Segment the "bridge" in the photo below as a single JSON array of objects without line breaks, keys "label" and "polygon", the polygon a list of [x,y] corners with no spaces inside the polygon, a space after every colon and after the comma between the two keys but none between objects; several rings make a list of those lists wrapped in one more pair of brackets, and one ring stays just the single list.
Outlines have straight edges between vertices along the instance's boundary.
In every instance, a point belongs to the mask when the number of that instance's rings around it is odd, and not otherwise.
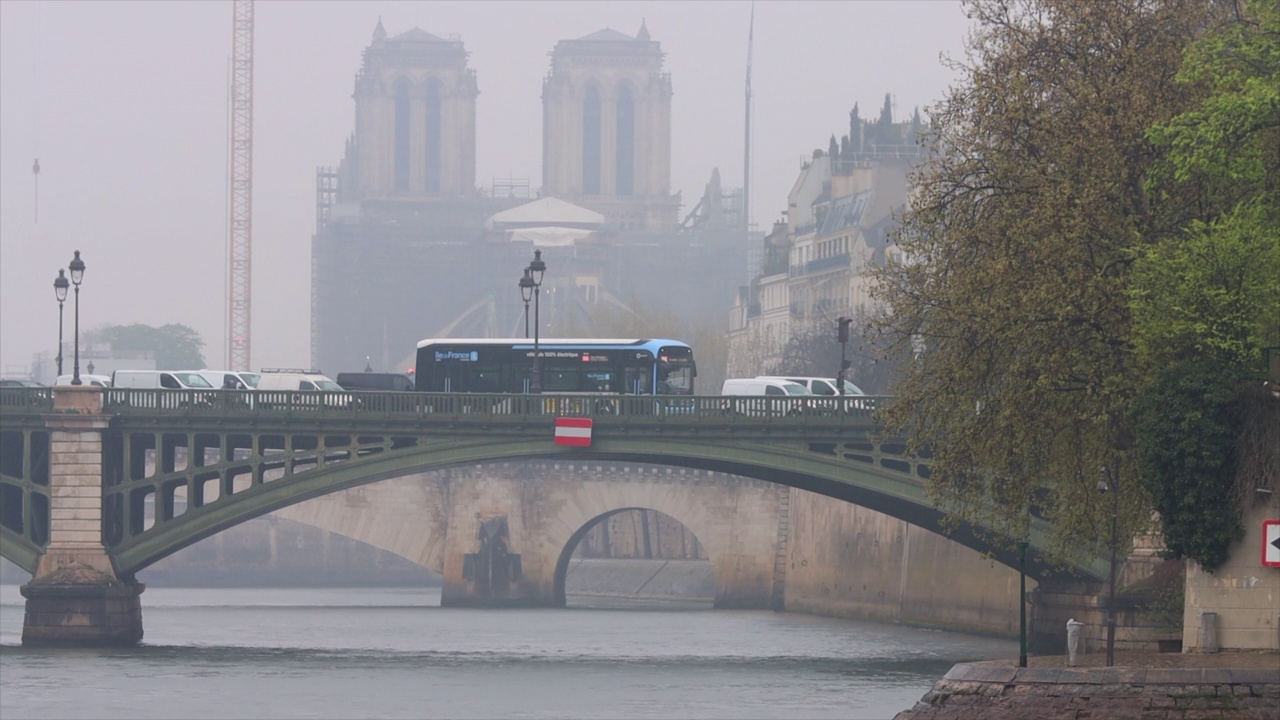
[{"label": "bridge", "polygon": [[[137,636],[142,634],[135,573],[161,558],[242,522],[322,495],[431,469],[505,460],[627,461],[717,471],[798,488],[851,502],[939,533],[1016,568],[1019,560],[1009,547],[989,544],[980,528],[942,529],[943,514],[927,499],[928,458],[909,457],[901,440],[882,438],[873,413],[886,398],[815,398],[797,411],[793,399],[696,397],[343,393],[141,390],[136,389],[62,388],[0,390],[0,554],[33,574],[31,589],[69,569],[88,567],[119,589],[116,609],[126,617],[137,614]],[[450,599],[455,605],[502,598],[547,605],[561,604],[568,556],[589,523],[546,545],[545,557],[509,558],[499,545],[452,560],[462,583]],[[1062,575],[1043,552],[1048,526],[1034,519],[1026,565],[1027,575],[1040,580]],[[557,418],[590,419],[590,445],[568,446],[555,443]],[[1106,577],[1106,560],[1091,556],[1069,569],[1076,575],[1096,579]],[[475,579],[482,570],[486,581],[519,582],[514,596]],[[467,530],[472,538],[489,533],[478,516]],[[32,595],[28,593],[28,627],[32,634]]]}]

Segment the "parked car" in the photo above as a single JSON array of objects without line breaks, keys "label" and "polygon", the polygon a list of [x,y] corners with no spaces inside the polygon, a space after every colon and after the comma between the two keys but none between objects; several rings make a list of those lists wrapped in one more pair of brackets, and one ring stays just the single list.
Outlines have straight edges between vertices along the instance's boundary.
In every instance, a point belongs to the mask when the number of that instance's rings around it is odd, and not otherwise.
[{"label": "parked car", "polygon": [[352,399],[343,387],[317,370],[310,370],[286,368],[262,368],[257,387],[257,401],[260,407],[309,407],[346,408],[352,406]]},{"label": "parked car", "polygon": [[845,379],[843,397],[839,392],[836,380],[832,378],[797,376],[758,376],[758,379],[782,380],[796,383],[806,387],[815,398],[813,405],[818,414],[835,414],[839,412],[852,412],[861,410],[870,406],[862,390]]},{"label": "parked car", "polygon": [[769,416],[798,415],[808,411],[810,404],[807,400],[812,397],[808,389],[797,383],[776,379],[748,378],[732,378],[725,380],[722,386],[721,395],[728,396],[744,396],[724,400],[724,409],[726,413],[753,416]]},{"label": "parked car", "polygon": [[47,386],[34,380],[22,378],[0,378],[0,388],[41,388]]},{"label": "parked car", "polygon": [[195,390],[210,390],[214,387],[196,371],[126,370],[116,370],[111,377],[111,385],[117,388]]},{"label": "parked car", "polygon": [[240,371],[203,369],[196,371],[188,371],[201,375],[214,389],[249,390],[256,389],[260,377],[259,373]]},{"label": "parked car", "polygon": [[[805,386],[814,396],[836,396],[840,394],[836,380],[832,378],[796,376],[757,376],[757,379],[768,379],[783,380],[796,383]],[[844,380],[844,395],[848,396],[859,395],[866,395],[863,391],[851,382]]]},{"label": "parked car", "polygon": [[[90,374],[80,373],[81,385],[88,385],[100,387],[112,387],[112,377],[106,375]],[[56,386],[71,386],[74,374],[64,374],[58,376],[55,382]]]}]

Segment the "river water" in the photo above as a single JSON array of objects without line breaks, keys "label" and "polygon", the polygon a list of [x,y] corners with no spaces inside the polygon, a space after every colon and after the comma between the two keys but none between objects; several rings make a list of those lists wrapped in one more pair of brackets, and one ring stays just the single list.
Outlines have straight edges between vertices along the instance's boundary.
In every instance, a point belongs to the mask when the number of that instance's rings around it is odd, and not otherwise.
[{"label": "river water", "polygon": [[864,622],[760,611],[716,611],[666,604],[643,607],[573,607],[564,609],[494,610],[439,608],[439,589],[238,589],[148,588],[142,596],[145,637],[141,647],[119,650],[24,649],[20,644],[24,607],[17,585],[0,585],[0,716],[6,720],[26,718],[778,718],[888,718],[911,706],[956,662],[1017,656],[1016,642]]}]

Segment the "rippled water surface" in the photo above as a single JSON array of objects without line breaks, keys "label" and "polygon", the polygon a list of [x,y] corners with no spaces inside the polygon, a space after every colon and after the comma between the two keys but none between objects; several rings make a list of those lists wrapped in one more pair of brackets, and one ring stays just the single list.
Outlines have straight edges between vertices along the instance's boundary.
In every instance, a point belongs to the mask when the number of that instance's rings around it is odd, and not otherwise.
[{"label": "rippled water surface", "polygon": [[750,611],[589,608],[530,610],[440,609],[438,589],[148,589],[143,595],[144,645],[128,650],[51,650],[20,647],[24,602],[15,585],[0,586],[0,718],[28,718],[764,718],[888,718],[912,705],[955,662],[1017,655],[1015,642],[852,621]]}]

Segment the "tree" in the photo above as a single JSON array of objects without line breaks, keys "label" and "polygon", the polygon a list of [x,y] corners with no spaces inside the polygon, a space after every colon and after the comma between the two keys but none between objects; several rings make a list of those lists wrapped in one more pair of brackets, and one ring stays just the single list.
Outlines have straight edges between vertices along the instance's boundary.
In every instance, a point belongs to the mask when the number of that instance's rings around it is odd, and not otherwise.
[{"label": "tree", "polygon": [[[804,324],[794,324],[791,328],[791,336],[785,340],[780,361],[757,369],[757,374],[836,378],[841,360],[841,346],[837,339],[836,319],[825,318],[816,322]],[[867,334],[867,321],[865,317],[855,317],[851,327],[852,332],[844,355],[850,365],[844,377],[869,395],[887,395],[890,387],[900,372],[905,359],[891,355],[888,349],[878,345],[876,339]]]},{"label": "tree", "polygon": [[1206,83],[1210,93],[1197,105],[1150,130],[1151,140],[1168,151],[1152,175],[1180,184],[1194,201],[1186,205],[1193,216],[1185,232],[1143,249],[1137,254],[1130,291],[1138,361],[1149,380],[1141,385],[1134,407],[1139,478],[1159,512],[1166,546],[1174,556],[1187,556],[1210,571],[1225,560],[1230,543],[1242,537],[1241,515],[1258,488],[1280,491],[1280,408],[1257,390],[1263,371],[1263,348],[1280,346],[1280,8],[1275,0],[1252,0],[1189,50],[1177,78],[1183,83]]},{"label": "tree", "polygon": [[187,326],[179,324],[167,324],[158,328],[141,324],[107,326],[97,332],[99,341],[110,345],[113,354],[120,354],[148,352],[153,354],[157,369],[200,369],[205,367],[202,351],[204,344],[196,331]]},{"label": "tree", "polygon": [[[1146,137],[1147,129],[1184,111],[1202,94],[1202,84],[1173,81],[1185,47],[1208,25],[1212,4],[1201,0],[1078,2],[1066,0],[975,0],[965,6],[977,26],[969,41],[967,64],[955,64],[964,78],[930,114],[926,145],[933,158],[913,176],[914,194],[895,238],[905,257],[880,271],[877,295],[887,306],[874,327],[898,352],[917,354],[896,388],[899,399],[884,416],[890,430],[907,434],[911,450],[932,452],[929,492],[938,505],[958,518],[980,523],[1007,539],[1024,537],[1033,512],[1054,524],[1054,547],[1063,552],[1102,551],[1108,539],[1096,531],[1111,515],[1111,501],[1095,491],[1101,467],[1109,467],[1119,496],[1121,533],[1132,534],[1148,517],[1150,502],[1134,478],[1129,410],[1138,384],[1126,287],[1135,250],[1175,234],[1185,217],[1179,205],[1187,191],[1168,180],[1147,181],[1161,150]],[[1166,200],[1150,203],[1153,190]]]}]

